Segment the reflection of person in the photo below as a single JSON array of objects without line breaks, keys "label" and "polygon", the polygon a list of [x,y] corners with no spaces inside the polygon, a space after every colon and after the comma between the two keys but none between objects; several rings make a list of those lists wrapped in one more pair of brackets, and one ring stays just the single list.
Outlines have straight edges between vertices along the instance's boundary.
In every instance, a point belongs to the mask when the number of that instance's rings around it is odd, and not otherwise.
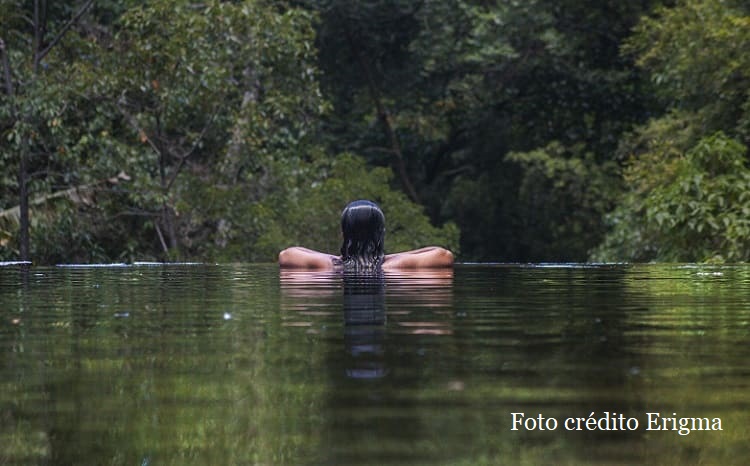
[{"label": "reflection of person", "polygon": [[348,355],[347,360],[346,374],[349,378],[358,379],[378,379],[386,376],[388,372],[386,364],[386,329],[385,280],[382,274],[344,274],[343,280],[344,298],[343,304],[345,328],[344,333],[344,340]]},{"label": "reflection of person", "polygon": [[343,239],[340,256],[324,253],[301,247],[291,247],[279,252],[279,263],[281,268],[298,268],[324,270],[332,270],[338,267],[342,267],[347,270],[388,270],[451,267],[453,263],[453,254],[446,249],[435,246],[388,255],[384,255],[385,219],[384,214],[375,203],[365,200],[359,200],[349,203],[342,212],[341,223]]},{"label": "reflection of person", "polygon": [[357,325],[382,325],[386,322],[385,301],[385,279],[382,274],[365,275],[355,274],[346,274],[343,279],[344,291],[344,317],[346,326]]}]

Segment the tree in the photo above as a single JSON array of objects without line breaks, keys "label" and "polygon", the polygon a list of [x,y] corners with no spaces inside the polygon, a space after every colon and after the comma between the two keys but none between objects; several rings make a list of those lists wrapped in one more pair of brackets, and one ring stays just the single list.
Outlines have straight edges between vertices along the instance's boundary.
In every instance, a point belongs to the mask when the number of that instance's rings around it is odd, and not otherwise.
[{"label": "tree", "polygon": [[[310,227],[279,214],[267,215],[280,209],[309,220],[310,199],[332,200],[336,206],[324,208],[327,213],[341,208],[342,202],[370,194],[393,206],[394,220],[403,211],[428,233],[406,228],[415,240],[433,232],[418,206],[403,198],[392,198],[380,180],[390,180],[390,171],[370,170],[348,161],[359,158],[321,149],[321,118],[331,107],[320,91],[313,12],[262,0],[190,2],[182,0],[162,0],[151,2],[97,2],[41,63],[39,85],[23,95],[34,119],[18,126],[10,113],[2,116],[2,136],[22,148],[22,133],[34,136],[32,201],[31,254],[36,262],[176,259],[274,260],[279,238],[300,238]],[[0,194],[1,257],[15,258],[16,237],[7,233],[20,210],[10,200],[16,189],[14,180],[4,177]],[[349,176],[339,167],[350,167],[361,177],[323,195],[310,185],[337,186],[331,177]],[[22,14],[1,19],[14,38],[24,45],[25,23]],[[0,167],[17,169],[20,162],[17,149],[3,147]],[[443,229],[446,244],[454,244],[455,226]],[[279,225],[289,229],[275,235],[269,233]],[[56,6],[59,17],[67,17],[65,8]],[[9,83],[29,82],[17,76]]]},{"label": "tree", "polygon": [[750,13],[746,2],[682,0],[673,7],[660,7],[652,16],[644,17],[624,46],[624,52],[637,58],[636,64],[648,72],[665,107],[694,112],[698,119],[695,123],[704,126],[707,135],[717,130],[724,130],[728,135],[741,137],[746,145],[750,140],[750,58],[746,52],[750,46]]},{"label": "tree", "polygon": [[[393,132],[397,136],[409,180],[434,221],[455,220],[461,228],[463,257],[490,260],[553,260],[571,256],[581,261],[601,237],[601,214],[584,205],[568,204],[566,208],[593,216],[585,224],[598,223],[597,234],[567,237],[558,246],[546,244],[542,249],[528,248],[528,241],[541,246],[545,239],[567,230],[563,224],[548,221],[530,230],[531,204],[522,201],[521,181],[527,166],[506,158],[506,154],[541,150],[553,143],[576,150],[561,150],[562,163],[574,153],[593,155],[580,159],[592,164],[590,174],[610,159],[621,133],[646,118],[638,73],[631,72],[629,59],[619,55],[620,43],[651,2],[617,4],[583,1],[481,2],[458,0],[447,2],[398,1],[304,2],[322,14],[318,34],[324,88],[335,109],[325,122],[335,137],[328,140],[334,152],[353,150],[364,155],[370,164],[385,165],[392,150],[370,98],[369,81],[363,78],[361,58],[366,57]],[[563,213],[556,222],[566,221]]]},{"label": "tree", "polygon": [[[115,104],[131,136],[141,143],[132,155],[135,164],[131,164],[138,193],[133,199],[143,214],[154,218],[153,225],[165,255],[177,254],[180,238],[191,234],[190,218],[178,219],[181,194],[200,178],[202,183],[215,184],[230,190],[246,191],[273,158],[292,156],[290,148],[298,148],[315,124],[314,120],[325,108],[317,84],[310,14],[300,10],[279,11],[260,2],[229,3],[212,1],[202,7],[181,1],[165,1],[129,10],[122,17],[122,27],[113,39],[116,54],[106,53],[110,69],[119,71],[106,77],[107,94],[118,96]],[[231,214],[226,206],[206,206],[215,209],[218,218]],[[190,168],[193,176],[181,184],[179,176]]]},{"label": "tree", "polygon": [[[9,32],[26,29],[28,36],[20,40],[12,34],[7,37],[0,37],[0,64],[2,64],[5,96],[0,103],[0,127],[6,140],[10,143],[2,153],[3,166],[17,153],[16,163],[19,229],[19,255],[21,260],[29,261],[29,187],[31,158],[47,157],[51,155],[50,148],[56,145],[54,140],[62,136],[56,129],[59,114],[65,111],[65,95],[56,85],[64,78],[70,79],[60,62],[48,73],[49,63],[45,61],[72,27],[76,25],[92,4],[93,0],[83,1],[66,21],[62,19],[61,9],[49,7],[46,1],[34,0],[32,13],[27,16],[28,10],[20,1],[6,0],[0,3],[0,11],[4,11],[2,23],[3,30]],[[62,12],[67,13],[65,6]]]},{"label": "tree", "polygon": [[[90,203],[54,207],[63,215],[36,216],[37,226],[31,233],[46,236],[54,230],[46,227],[57,223],[72,237],[87,229],[88,250],[102,252],[98,257],[158,256],[152,237],[165,257],[175,256],[192,228],[189,216],[179,217],[180,195],[195,182],[210,183],[243,191],[273,158],[282,158],[292,153],[315,126],[315,116],[327,108],[318,91],[310,14],[302,10],[281,9],[263,2],[210,2],[200,5],[182,1],[160,1],[144,6],[137,2],[114,5],[105,2],[91,22],[79,23],[74,34],[54,36],[50,45],[57,45],[46,61],[37,58],[40,79],[17,78],[6,83],[23,82],[26,91],[4,96],[14,104],[1,107],[9,112],[3,116],[3,136],[16,146],[3,148],[2,165],[26,172],[22,148],[28,146],[38,165],[46,166],[34,189],[40,206],[44,199],[65,199],[43,193],[67,192],[69,186],[86,186],[121,172],[130,181],[127,187],[119,186],[98,194]],[[24,38],[24,9],[18,4],[18,14],[6,20],[13,38]],[[63,257],[40,244],[46,256],[34,258],[43,262]],[[20,45],[3,57],[20,62]],[[57,248],[68,248],[68,258],[75,256],[70,244],[58,241]],[[84,224],[76,220],[83,211],[92,215]],[[3,211],[3,218],[13,218],[14,208]],[[6,188],[14,189],[12,181],[5,179]],[[27,212],[22,196],[21,217]],[[16,67],[20,72],[36,67]]]},{"label": "tree", "polygon": [[549,256],[562,261],[575,261],[588,256],[591,246],[598,243],[603,234],[602,216],[613,208],[618,186],[619,167],[613,160],[597,164],[593,152],[582,153],[583,147],[565,148],[555,141],[544,148],[524,153],[511,152],[506,158],[509,162],[517,163],[522,168],[518,194],[519,210],[528,214],[519,219],[527,236],[517,242],[536,260],[543,260]]},{"label": "tree", "polygon": [[616,208],[608,217],[610,231],[593,257],[601,260],[746,261],[750,231],[747,227],[748,199],[750,195],[747,164],[748,122],[750,118],[750,62],[745,51],[750,45],[750,17],[740,2],[700,1],[684,0],[671,7],[658,8],[653,17],[645,17],[623,47],[650,76],[667,113],[644,124],[622,139],[618,152],[621,159],[628,161],[623,173],[625,189]]},{"label": "tree", "polygon": [[[626,171],[626,179],[631,187],[623,201],[609,218],[614,227],[594,257],[603,260],[650,260],[674,262],[731,261],[750,261],[750,169],[747,164],[747,147],[719,132],[711,136],[703,138],[687,151],[655,163],[633,162]],[[651,151],[643,157],[653,160],[660,153]]]},{"label": "tree", "polygon": [[398,109],[393,106],[393,86],[401,78],[407,78],[410,67],[404,60],[409,56],[406,49],[414,30],[413,20],[416,3],[411,0],[399,0],[392,2],[365,0],[349,1],[331,0],[322,2],[316,1],[300,1],[308,8],[321,14],[321,21],[317,31],[317,41],[321,48],[321,64],[328,73],[323,75],[324,84],[337,106],[329,121],[330,128],[337,132],[337,126],[358,126],[363,123],[368,127],[360,136],[368,142],[349,144],[334,144],[333,151],[355,150],[377,158],[379,164],[389,164],[397,176],[401,188],[414,203],[420,200],[408,166],[408,156],[403,147],[402,137],[398,130]]}]

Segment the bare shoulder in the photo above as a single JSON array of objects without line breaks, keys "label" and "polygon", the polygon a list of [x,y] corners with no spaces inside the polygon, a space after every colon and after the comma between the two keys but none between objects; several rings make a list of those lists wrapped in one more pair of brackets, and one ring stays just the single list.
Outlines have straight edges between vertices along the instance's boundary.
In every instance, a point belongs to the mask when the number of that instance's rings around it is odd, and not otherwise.
[{"label": "bare shoulder", "polygon": [[279,254],[278,260],[280,268],[314,269],[312,270],[332,270],[334,267],[334,261],[339,257],[333,255],[301,247],[292,247],[282,250]]},{"label": "bare shoulder", "polygon": [[386,256],[382,266],[384,270],[410,269],[429,268],[438,268],[451,267],[454,262],[454,257],[451,251],[441,247],[436,246],[432,246],[415,250],[392,254]]}]

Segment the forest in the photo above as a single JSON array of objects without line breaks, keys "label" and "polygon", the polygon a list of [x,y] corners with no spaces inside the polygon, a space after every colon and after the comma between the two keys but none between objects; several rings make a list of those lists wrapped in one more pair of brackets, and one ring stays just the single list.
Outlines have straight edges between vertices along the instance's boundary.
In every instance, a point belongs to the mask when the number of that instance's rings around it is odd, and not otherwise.
[{"label": "forest", "polygon": [[34,263],[188,260],[227,262],[271,262],[281,248],[296,244],[332,252],[338,249],[340,211],[349,200],[365,198],[379,202],[387,217],[386,249],[391,252],[435,243],[454,250],[459,261],[742,262],[750,260],[750,3],[746,0],[597,1],[589,0],[196,0],[74,0],[0,0],[0,261],[30,260]]}]

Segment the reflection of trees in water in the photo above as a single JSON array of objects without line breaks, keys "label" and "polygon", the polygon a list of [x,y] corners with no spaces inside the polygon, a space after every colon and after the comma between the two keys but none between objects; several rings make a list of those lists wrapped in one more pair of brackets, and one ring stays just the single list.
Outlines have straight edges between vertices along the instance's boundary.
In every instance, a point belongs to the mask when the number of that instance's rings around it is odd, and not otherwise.
[{"label": "reflection of trees in water", "polygon": [[[436,428],[431,417],[432,408],[418,403],[403,403],[418,390],[434,386],[441,390],[454,390],[463,385],[444,378],[438,368],[441,364],[440,352],[435,350],[437,341],[453,336],[453,269],[392,272],[370,275],[281,270],[281,290],[282,318],[286,325],[302,327],[313,333],[334,321],[342,323],[339,330],[322,331],[322,337],[330,341],[321,369],[327,373],[327,384],[323,433],[324,444],[320,451],[322,464],[386,464],[396,457],[405,460],[423,461],[430,456],[429,452],[414,450],[413,445],[432,437]],[[439,346],[450,344],[441,340]]]},{"label": "reflection of trees in water", "polygon": [[[616,412],[629,416],[640,416],[645,408],[641,379],[637,374],[644,360],[638,336],[633,334],[627,316],[637,308],[647,309],[652,303],[648,296],[632,295],[627,287],[631,272],[625,267],[551,266],[511,266],[467,268],[457,277],[456,300],[467,315],[465,324],[456,327],[457,340],[462,346],[455,363],[470,377],[467,386],[476,389],[470,380],[487,376],[491,382],[485,386],[487,404],[503,399],[504,410],[489,410],[479,424],[492,422],[491,417],[505,416],[512,410],[525,412],[527,416],[539,413],[562,420],[569,416],[587,416],[591,413]],[[590,451],[592,456],[611,449],[622,457],[626,464],[636,455],[634,447],[644,432],[576,432],[568,436],[562,427],[552,435],[529,431],[514,432],[512,438],[520,446],[541,444],[546,449],[559,448],[560,458],[575,458],[579,451]]]},{"label": "reflection of trees in water", "polygon": [[[252,425],[233,404],[237,396],[226,402],[233,390],[247,394],[247,384],[239,384],[232,369],[222,363],[248,353],[246,346],[239,350],[234,345],[236,322],[228,325],[221,315],[234,304],[231,295],[241,289],[233,284],[234,270],[227,267],[177,266],[109,267],[77,267],[37,268],[23,271],[13,301],[0,292],[1,307],[20,316],[16,334],[0,333],[0,348],[17,346],[23,351],[3,351],[0,366],[5,368],[0,386],[0,437],[4,439],[0,454],[0,464],[104,464],[115,458],[139,464],[150,455],[163,458],[188,445],[195,458],[207,458],[219,450],[229,458],[221,463],[232,464],[231,456],[242,458],[237,448],[220,448],[222,439],[231,442],[235,438],[224,434]],[[249,325],[241,334],[252,345],[257,338]],[[251,296],[257,304],[268,295],[264,286]],[[1,273],[0,284],[5,288],[7,273]],[[253,446],[265,440],[261,439],[242,443]],[[169,423],[157,423],[154,419],[169,419]]]},{"label": "reflection of trees in water", "polygon": [[435,379],[433,359],[437,354],[425,349],[436,340],[450,333],[428,333],[433,330],[450,328],[450,311],[452,304],[452,270],[392,273],[373,276],[343,276],[343,351],[329,353],[327,361],[330,387],[326,410],[331,413],[324,428],[330,442],[325,445],[323,463],[340,464],[388,464],[394,460],[423,462],[434,453],[414,448],[417,444],[433,437],[432,408],[410,401],[415,391],[442,383]]},{"label": "reflection of trees in water", "polygon": [[[256,274],[225,268],[157,268],[33,270],[31,274],[0,274],[0,296],[5,312],[0,340],[4,370],[0,393],[0,437],[6,438],[0,457],[11,464],[74,463],[85,457],[97,463],[119,454],[138,463],[147,455],[163,460],[190,448],[196,462],[220,459],[232,465],[256,456],[262,462],[345,464],[429,463],[470,462],[483,456],[491,463],[596,464],[615,458],[618,463],[664,463],[677,450],[680,462],[745,452],[746,438],[728,426],[746,425],[748,414],[735,408],[746,382],[745,366],[750,273],[742,269],[706,269],[618,267],[456,267],[456,277],[425,274],[346,277],[341,274],[282,274],[280,290],[276,268]],[[718,435],[630,432],[509,432],[508,413],[517,409],[530,417],[539,413],[563,421],[565,417],[616,412],[640,418],[646,410],[722,418],[725,430]]]}]

